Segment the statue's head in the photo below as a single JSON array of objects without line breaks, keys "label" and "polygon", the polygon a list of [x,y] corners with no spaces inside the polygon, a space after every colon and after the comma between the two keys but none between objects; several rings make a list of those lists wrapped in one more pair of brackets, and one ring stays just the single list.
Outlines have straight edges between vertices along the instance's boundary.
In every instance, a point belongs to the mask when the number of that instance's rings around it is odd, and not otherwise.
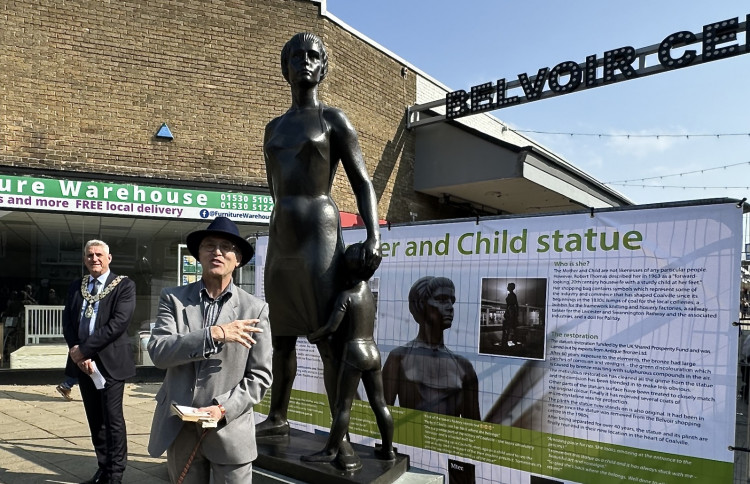
[{"label": "statue's head", "polygon": [[320,83],[324,80],[327,74],[328,68],[328,55],[322,40],[314,34],[306,32],[296,34],[283,46],[281,53],[281,69],[284,77],[289,83],[289,61],[292,50],[303,46],[306,44],[311,44],[315,46],[320,54],[321,64]]},{"label": "statue's head", "polygon": [[508,291],[514,291],[516,286],[515,283],[510,282],[507,286]]},{"label": "statue's head", "polygon": [[455,302],[455,286],[449,278],[428,276],[419,279],[412,286],[409,292],[409,309],[417,324],[437,324],[443,329],[449,328],[452,323],[454,312],[453,306]]},{"label": "statue's head", "polygon": [[364,262],[362,256],[362,252],[364,244],[362,242],[358,242],[347,247],[344,255],[346,266],[349,274],[349,278],[356,281],[366,281],[370,279],[374,273],[374,269],[369,268]]}]

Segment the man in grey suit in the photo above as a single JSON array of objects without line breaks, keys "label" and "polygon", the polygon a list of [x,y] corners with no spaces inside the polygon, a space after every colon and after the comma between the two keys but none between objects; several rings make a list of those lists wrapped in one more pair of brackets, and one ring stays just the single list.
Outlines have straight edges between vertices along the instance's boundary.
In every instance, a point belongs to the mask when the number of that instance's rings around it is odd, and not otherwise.
[{"label": "man in grey suit", "polygon": [[[164,289],[161,293],[157,318],[147,349],[155,366],[167,370],[163,384],[156,396],[157,405],[153,419],[148,450],[153,457],[161,456],[166,449],[170,480],[174,483],[182,478],[184,484],[206,484],[212,477],[215,484],[246,484],[252,481],[252,462],[257,456],[253,407],[260,402],[272,382],[272,349],[267,304],[233,284],[232,272],[252,259],[253,248],[239,233],[237,226],[226,217],[217,217],[206,229],[193,232],[186,237],[189,252],[202,264],[202,277],[200,281],[184,286]],[[217,428],[203,429],[199,424],[183,422],[170,411],[171,403],[200,408],[219,421]]]}]

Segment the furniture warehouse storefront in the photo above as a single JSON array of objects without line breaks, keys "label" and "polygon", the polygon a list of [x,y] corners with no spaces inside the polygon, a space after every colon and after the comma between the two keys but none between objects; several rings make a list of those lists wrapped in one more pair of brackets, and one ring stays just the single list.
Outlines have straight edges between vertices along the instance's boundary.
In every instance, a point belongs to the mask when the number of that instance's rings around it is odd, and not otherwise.
[{"label": "furniture warehouse storefront", "polygon": [[[67,349],[61,336],[60,318],[64,299],[69,283],[86,272],[81,259],[85,241],[96,238],[108,243],[112,256],[111,271],[133,278],[137,287],[136,313],[129,328],[138,364],[150,364],[143,347],[157,310],[161,288],[194,282],[200,275],[200,266],[183,244],[188,233],[206,226],[207,221],[221,215],[229,217],[237,223],[243,236],[265,233],[273,204],[269,195],[112,183],[79,179],[2,175],[0,179],[0,277],[0,307],[2,311],[2,368],[64,368]],[[248,291],[254,292],[254,264],[250,263],[235,274],[235,282]]]}]

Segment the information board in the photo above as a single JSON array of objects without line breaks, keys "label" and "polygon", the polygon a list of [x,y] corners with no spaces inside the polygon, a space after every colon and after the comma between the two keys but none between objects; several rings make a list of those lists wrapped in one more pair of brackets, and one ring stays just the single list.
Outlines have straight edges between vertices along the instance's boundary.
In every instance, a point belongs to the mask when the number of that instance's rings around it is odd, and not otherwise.
[{"label": "information board", "polygon": [[[567,215],[501,218],[464,222],[409,225],[382,230],[383,261],[378,271],[378,319],[376,338],[383,359],[385,386],[402,388],[391,407],[395,422],[395,441],[400,452],[409,454],[413,466],[449,474],[466,464],[477,481],[497,483],[552,482],[580,483],[623,482],[660,483],[731,482],[734,456],[727,448],[734,443],[738,334],[732,323],[738,319],[743,210],[734,203],[708,203],[609,210]],[[430,365],[417,355],[419,326],[415,320],[413,285],[427,276],[449,279],[454,287],[453,317],[444,330],[443,346],[434,351],[444,358]],[[317,351],[302,338],[298,342],[298,372],[289,410],[295,426],[308,431],[326,431],[330,423]],[[432,391],[454,400],[440,412],[408,407],[415,399],[404,391],[410,383],[388,381],[395,376],[432,385]],[[356,402],[350,427],[353,441],[371,443],[380,440],[371,410],[364,400]],[[343,232],[348,244],[364,239],[363,229]],[[267,239],[258,240],[256,261],[264,263]],[[473,398],[478,400],[479,418],[470,409]]]}]

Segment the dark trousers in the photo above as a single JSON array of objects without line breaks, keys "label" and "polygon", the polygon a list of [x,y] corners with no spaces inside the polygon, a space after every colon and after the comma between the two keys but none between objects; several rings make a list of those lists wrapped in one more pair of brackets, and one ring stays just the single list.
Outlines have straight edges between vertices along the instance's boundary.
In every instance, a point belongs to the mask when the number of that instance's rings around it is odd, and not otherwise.
[{"label": "dark trousers", "polygon": [[96,454],[99,468],[107,474],[110,479],[121,479],[125,469],[127,460],[127,441],[126,428],[123,410],[124,381],[116,381],[109,379],[104,389],[98,391],[90,377],[84,376],[79,379],[79,385],[91,434],[92,441]]}]

